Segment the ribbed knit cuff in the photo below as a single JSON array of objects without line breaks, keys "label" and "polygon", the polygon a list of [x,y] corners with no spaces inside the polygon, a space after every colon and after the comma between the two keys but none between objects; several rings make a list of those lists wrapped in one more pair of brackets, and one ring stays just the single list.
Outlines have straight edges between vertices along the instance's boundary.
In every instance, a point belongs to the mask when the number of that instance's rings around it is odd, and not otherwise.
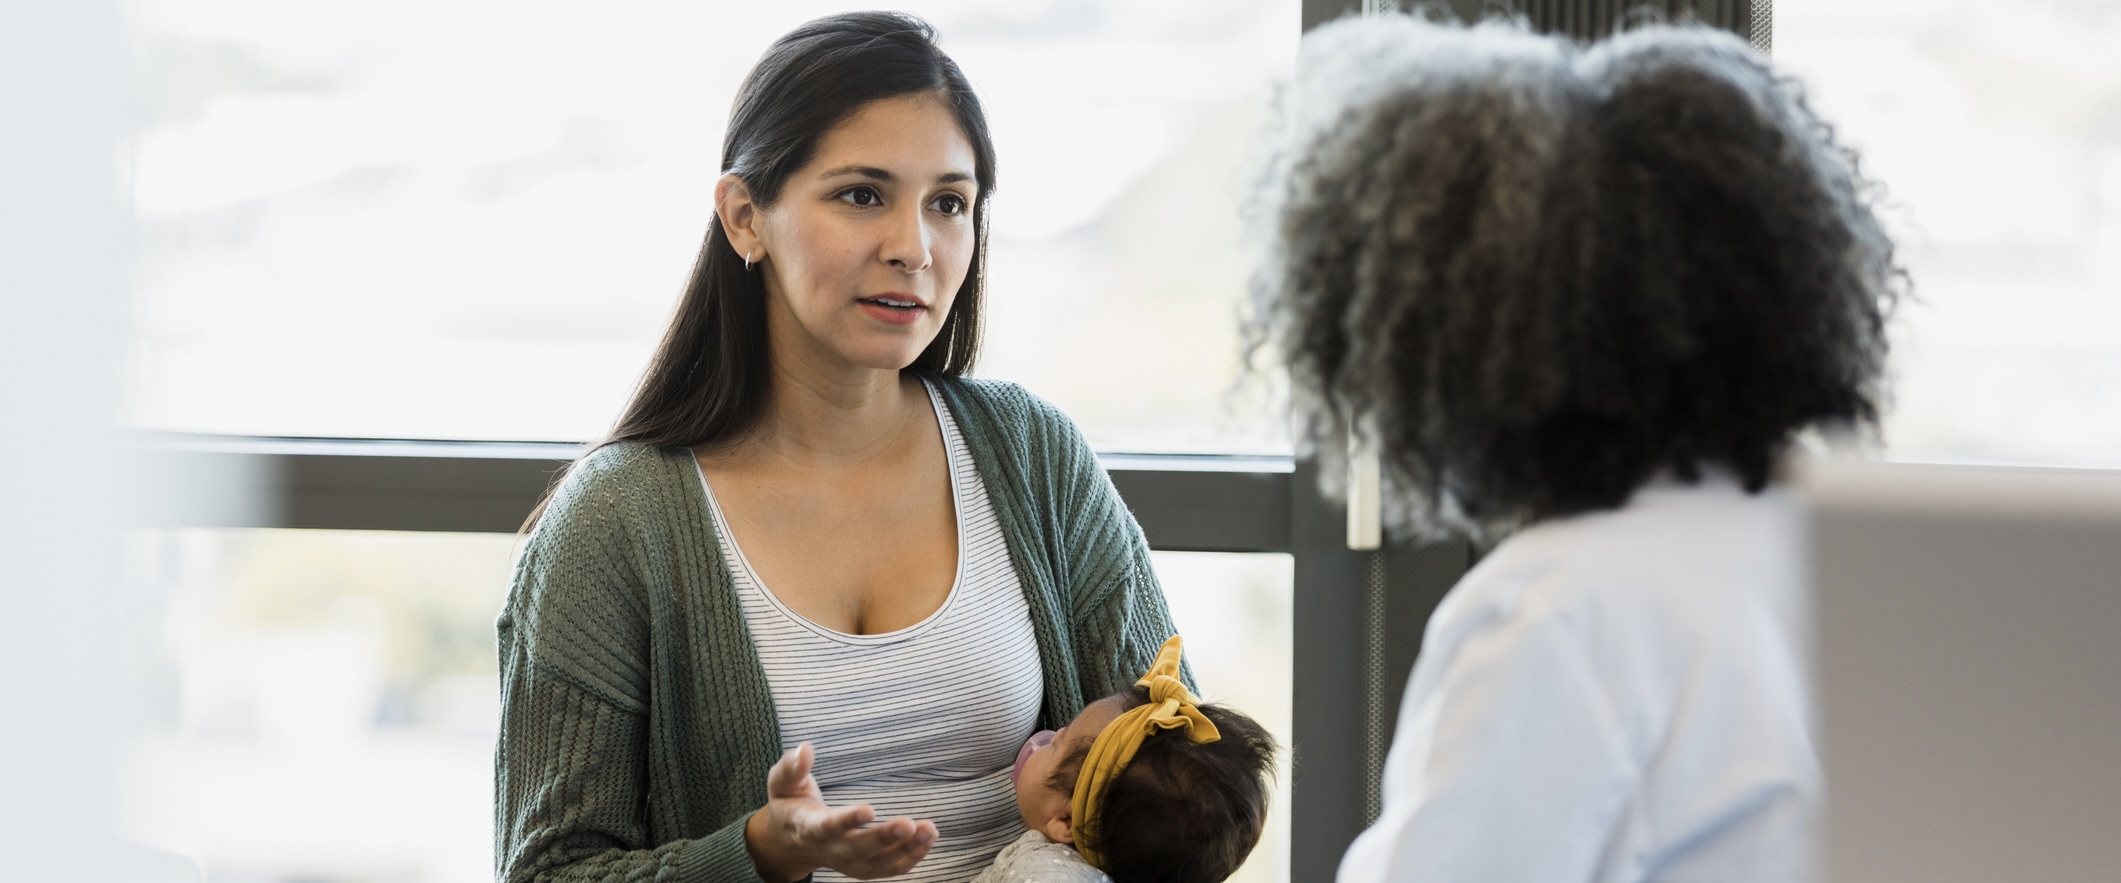
[{"label": "ribbed knit cuff", "polygon": [[745,813],[732,823],[713,833],[693,841],[681,850],[677,858],[680,883],[766,883],[758,873],[747,846],[745,831],[750,814]]}]

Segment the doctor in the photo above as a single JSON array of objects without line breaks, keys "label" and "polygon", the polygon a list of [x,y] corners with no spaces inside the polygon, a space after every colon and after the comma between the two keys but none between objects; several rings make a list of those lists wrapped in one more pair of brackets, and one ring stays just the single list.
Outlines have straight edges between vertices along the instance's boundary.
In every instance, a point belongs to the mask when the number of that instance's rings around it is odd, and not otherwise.
[{"label": "doctor", "polygon": [[1256,200],[1262,245],[1250,335],[1285,358],[1305,439],[1324,457],[1345,449],[1350,424],[1383,454],[1388,523],[1420,536],[1460,535],[1494,547],[1435,610],[1404,699],[1383,782],[1383,814],[1344,857],[1340,883],[1812,880],[1822,785],[1809,704],[1798,520],[1777,468],[1801,431],[1875,424],[1886,349],[1882,326],[1904,283],[1852,155],[1808,109],[1797,86],[1736,38],[1705,28],[1644,27],[1587,49],[1501,23],[1462,29],[1393,16],[1336,22],[1306,38],[1286,133]]}]

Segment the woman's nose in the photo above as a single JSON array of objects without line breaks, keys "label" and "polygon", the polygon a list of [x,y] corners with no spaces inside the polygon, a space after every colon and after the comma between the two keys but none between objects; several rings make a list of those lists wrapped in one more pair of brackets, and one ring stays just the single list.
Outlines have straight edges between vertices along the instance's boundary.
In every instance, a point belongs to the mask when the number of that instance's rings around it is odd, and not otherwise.
[{"label": "woman's nose", "polygon": [[910,211],[895,212],[882,248],[882,256],[886,262],[906,273],[918,273],[927,270],[932,261],[928,224],[916,206]]}]

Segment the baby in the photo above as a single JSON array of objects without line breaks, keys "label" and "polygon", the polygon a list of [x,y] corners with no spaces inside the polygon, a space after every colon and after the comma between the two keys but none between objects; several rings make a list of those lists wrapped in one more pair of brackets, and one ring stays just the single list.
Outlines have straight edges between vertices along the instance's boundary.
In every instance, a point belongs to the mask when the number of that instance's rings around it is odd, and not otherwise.
[{"label": "baby", "polygon": [[1250,717],[1219,705],[1201,705],[1178,680],[1181,640],[1176,635],[1166,642],[1149,672],[1134,687],[1091,703],[1061,730],[1035,733],[1020,751],[1012,776],[1022,819],[1031,830],[1003,850],[976,883],[1220,883],[1236,871],[1258,841],[1264,822],[1275,745],[1270,735]]}]

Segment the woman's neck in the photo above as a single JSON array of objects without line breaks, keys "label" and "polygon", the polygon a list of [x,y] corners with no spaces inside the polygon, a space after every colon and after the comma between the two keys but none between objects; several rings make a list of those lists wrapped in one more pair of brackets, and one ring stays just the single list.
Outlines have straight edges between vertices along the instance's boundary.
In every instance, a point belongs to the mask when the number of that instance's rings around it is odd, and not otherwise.
[{"label": "woman's neck", "polygon": [[860,368],[828,372],[792,359],[795,364],[777,364],[773,369],[765,413],[746,442],[756,452],[801,465],[824,467],[846,466],[888,457],[907,442],[922,388],[917,379],[900,371]]}]

